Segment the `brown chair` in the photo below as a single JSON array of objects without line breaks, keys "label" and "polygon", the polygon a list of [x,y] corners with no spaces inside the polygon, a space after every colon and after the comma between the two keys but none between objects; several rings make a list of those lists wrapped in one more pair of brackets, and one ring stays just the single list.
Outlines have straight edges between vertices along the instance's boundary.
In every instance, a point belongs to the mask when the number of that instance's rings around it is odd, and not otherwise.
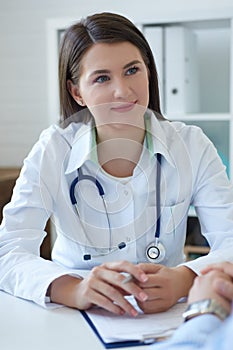
[{"label": "brown chair", "polygon": [[[20,170],[19,168],[0,168],[0,223],[2,220],[2,211],[4,206],[10,201],[12,194],[13,189],[15,185],[15,182],[19,174]],[[46,226],[46,232],[48,233],[43,242],[40,251],[41,258],[42,257],[46,259],[50,259],[51,257],[51,242],[50,227],[50,223],[48,222]]]}]

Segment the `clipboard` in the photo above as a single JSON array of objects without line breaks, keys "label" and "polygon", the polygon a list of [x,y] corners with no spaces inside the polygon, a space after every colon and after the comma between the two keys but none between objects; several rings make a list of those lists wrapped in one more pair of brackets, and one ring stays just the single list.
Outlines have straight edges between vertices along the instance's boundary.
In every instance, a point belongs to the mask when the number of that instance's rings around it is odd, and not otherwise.
[{"label": "clipboard", "polygon": [[106,349],[110,349],[127,347],[134,346],[149,345],[153,343],[154,341],[149,342],[138,340],[129,340],[119,341],[109,342],[105,342],[96,328],[94,324],[85,311],[81,311],[81,313],[90,326],[94,332]]},{"label": "clipboard", "polygon": [[81,311],[81,313],[89,325],[106,349],[120,348],[125,347],[148,345],[167,339],[183,321],[182,314],[186,307],[186,303],[182,302],[181,301],[165,312],[154,314],[144,314],[139,308],[139,314],[136,318],[126,315],[121,316],[112,314],[106,310],[99,308],[95,308],[85,311]]}]

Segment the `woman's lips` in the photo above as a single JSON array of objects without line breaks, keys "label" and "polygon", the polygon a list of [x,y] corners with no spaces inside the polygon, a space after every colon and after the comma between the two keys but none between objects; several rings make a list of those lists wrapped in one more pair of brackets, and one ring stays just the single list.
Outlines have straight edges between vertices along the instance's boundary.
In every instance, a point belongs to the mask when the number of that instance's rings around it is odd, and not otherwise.
[{"label": "woman's lips", "polygon": [[127,112],[131,111],[134,107],[136,103],[137,102],[132,102],[128,103],[120,103],[113,106],[115,107],[110,108],[114,111],[121,113]]}]

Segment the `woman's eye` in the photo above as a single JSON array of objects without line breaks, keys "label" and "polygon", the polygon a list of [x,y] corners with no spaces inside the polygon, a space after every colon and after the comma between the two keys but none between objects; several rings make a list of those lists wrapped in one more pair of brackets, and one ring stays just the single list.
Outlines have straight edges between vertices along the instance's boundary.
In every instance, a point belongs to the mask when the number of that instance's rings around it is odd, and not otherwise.
[{"label": "woman's eye", "polygon": [[126,75],[130,75],[134,74],[138,71],[138,67],[133,67],[129,68],[126,72]]},{"label": "woman's eye", "polygon": [[101,83],[103,83],[109,80],[109,77],[105,75],[101,76],[100,76],[96,78],[94,82]]}]

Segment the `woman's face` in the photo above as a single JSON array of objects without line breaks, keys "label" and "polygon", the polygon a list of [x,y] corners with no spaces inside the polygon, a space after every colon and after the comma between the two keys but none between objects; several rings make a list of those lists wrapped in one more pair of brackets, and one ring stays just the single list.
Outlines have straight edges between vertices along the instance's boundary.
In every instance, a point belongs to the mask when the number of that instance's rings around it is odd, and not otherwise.
[{"label": "woman's face", "polygon": [[144,112],[148,105],[149,101],[149,87],[148,70],[146,65],[138,48],[129,42],[121,42],[119,43],[98,43],[93,45],[84,55],[81,62],[81,69],[79,85],[70,89],[75,100],[79,103],[82,101],[82,106],[87,106],[94,116],[97,125],[109,123],[136,123],[137,115],[136,111]]}]

